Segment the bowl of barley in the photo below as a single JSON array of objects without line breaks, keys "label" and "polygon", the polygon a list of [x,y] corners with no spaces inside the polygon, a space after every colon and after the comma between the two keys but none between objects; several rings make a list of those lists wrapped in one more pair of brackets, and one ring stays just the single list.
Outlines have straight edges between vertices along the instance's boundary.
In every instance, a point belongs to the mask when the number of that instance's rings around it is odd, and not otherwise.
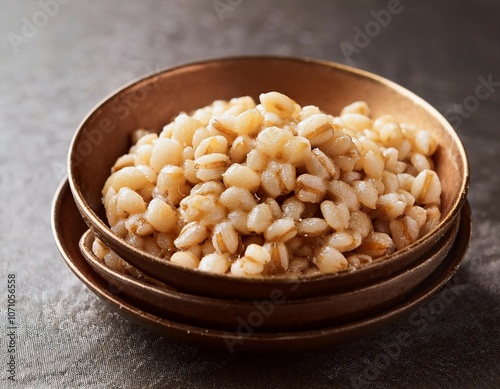
[{"label": "bowl of barley", "polygon": [[425,263],[432,248],[444,242],[451,247],[453,241],[444,237],[456,221],[467,194],[469,173],[465,151],[454,129],[434,108],[411,92],[379,76],[338,64],[307,59],[272,57],[240,57],[205,61],[167,69],[137,80],[108,97],[86,117],[74,136],[69,155],[69,181],[79,212],[98,239],[94,254],[104,253],[101,260],[112,266],[122,260],[155,279],[184,292],[215,297],[244,299],[267,298],[278,288],[289,299],[319,296],[361,288]]}]

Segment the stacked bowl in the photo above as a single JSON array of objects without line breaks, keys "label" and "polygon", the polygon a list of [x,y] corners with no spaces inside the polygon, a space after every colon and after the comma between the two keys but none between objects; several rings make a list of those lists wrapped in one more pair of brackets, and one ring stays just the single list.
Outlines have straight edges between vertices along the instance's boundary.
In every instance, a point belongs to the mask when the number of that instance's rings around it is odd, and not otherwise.
[{"label": "stacked bowl", "polygon": [[[382,326],[400,316],[441,288],[456,271],[465,254],[470,236],[470,210],[466,201],[469,175],[466,154],[457,135],[447,121],[431,106],[405,89],[376,75],[341,65],[309,59],[270,57],[240,57],[194,63],[161,71],[129,84],[106,99],[89,114],[76,132],[69,154],[69,177],[58,190],[53,207],[53,229],[57,244],[68,265],[91,290],[125,316],[155,331],[189,342],[244,351],[276,351],[307,350],[353,339]],[[248,95],[257,98],[261,92],[274,90],[292,96],[299,103],[319,106],[323,111],[335,114],[352,101],[363,100],[369,104],[374,115],[391,114],[400,122],[409,122],[421,128],[432,129],[439,143],[435,156],[436,171],[442,183],[441,220],[434,230],[405,248],[353,271],[296,278],[272,277],[246,278],[214,274],[184,268],[137,249],[113,233],[106,222],[101,191],[115,161],[129,149],[131,134],[140,127],[160,132],[167,118],[205,106],[216,100]],[[146,275],[138,279],[109,268],[92,253],[92,244],[96,236],[125,261]]]}]

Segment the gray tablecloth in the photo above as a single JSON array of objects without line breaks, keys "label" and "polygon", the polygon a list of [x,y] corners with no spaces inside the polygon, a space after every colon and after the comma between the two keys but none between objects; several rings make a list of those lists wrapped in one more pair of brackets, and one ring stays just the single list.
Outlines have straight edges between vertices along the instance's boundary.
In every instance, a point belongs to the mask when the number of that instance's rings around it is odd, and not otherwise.
[{"label": "gray tablecloth", "polygon": [[[500,2],[491,0],[437,1],[266,1],[244,0],[184,1],[96,1],[43,0],[17,2],[3,1],[0,22],[0,253],[0,311],[0,387],[48,388],[277,387],[337,387],[500,388],[500,173]],[[50,228],[50,203],[57,185],[65,175],[67,148],[77,125],[97,102],[121,85],[141,75],[166,66],[202,58],[243,54],[274,54],[316,57],[348,64],[388,77],[417,93],[446,115],[456,128],[468,152],[472,171],[469,197],[475,218],[472,244],[465,261],[453,281],[460,295],[419,327],[403,319],[378,332],[347,344],[313,353],[275,356],[241,355],[206,350],[162,338],[131,323],[111,311],[80,282],[64,264],[54,244]],[[8,285],[15,276],[15,382],[8,381],[12,329],[9,330]],[[387,362],[388,348],[402,332],[410,338]],[[427,301],[420,308],[429,309]]]}]

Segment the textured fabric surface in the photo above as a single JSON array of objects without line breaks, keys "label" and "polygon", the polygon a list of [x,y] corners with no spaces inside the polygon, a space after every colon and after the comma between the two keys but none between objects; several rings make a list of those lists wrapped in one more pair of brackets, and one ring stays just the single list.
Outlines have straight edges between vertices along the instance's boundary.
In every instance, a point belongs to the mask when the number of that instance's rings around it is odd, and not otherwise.
[{"label": "textured fabric surface", "polygon": [[[500,196],[500,49],[500,1],[489,0],[439,1],[257,1],[253,0],[179,1],[41,1],[3,2],[0,17],[0,239],[0,366],[1,387],[46,388],[175,388],[319,387],[428,388],[500,388],[500,208],[497,204]],[[243,54],[277,54],[315,57],[349,64],[387,77],[415,92],[447,116],[456,128],[468,152],[471,165],[470,201],[474,216],[473,241],[465,260],[453,281],[458,297],[417,324],[405,317],[383,330],[350,343],[317,352],[277,356],[232,354],[201,349],[160,337],[131,323],[111,311],[80,282],[63,263],[52,239],[50,227],[50,203],[59,182],[65,176],[67,147],[76,128],[90,109],[109,93],[134,78],[166,66],[202,58]],[[16,383],[8,380],[8,273],[16,276]],[[476,96],[482,78],[490,81],[488,93]],[[407,340],[392,352],[387,351],[403,336]],[[418,309],[431,312],[432,300],[423,303]],[[359,30],[370,33],[363,41]]]}]

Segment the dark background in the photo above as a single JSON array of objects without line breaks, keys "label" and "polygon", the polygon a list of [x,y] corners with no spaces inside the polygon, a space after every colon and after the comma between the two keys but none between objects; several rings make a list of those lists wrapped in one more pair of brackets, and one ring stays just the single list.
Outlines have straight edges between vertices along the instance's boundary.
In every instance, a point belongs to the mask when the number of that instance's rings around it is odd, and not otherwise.
[{"label": "dark background", "polygon": [[[118,387],[151,388],[174,387],[359,387],[360,380],[375,388],[500,388],[500,176],[499,172],[500,128],[500,2],[495,0],[433,1],[401,0],[389,23],[348,57],[341,48],[354,42],[360,30],[373,25],[373,13],[388,9],[388,1],[257,1],[253,0],[187,1],[70,1],[65,4],[46,1],[3,1],[0,16],[0,284],[4,286],[8,272],[17,274],[18,340],[17,387],[35,388]],[[351,343],[312,353],[275,356],[241,355],[209,351],[171,341],[137,327],[111,311],[82,285],[64,264],[55,247],[50,229],[50,203],[57,186],[66,174],[66,154],[73,133],[83,118],[101,99],[125,83],[154,70],[192,60],[243,54],[269,54],[307,56],[339,62],[377,73],[400,84],[426,99],[453,123],[468,152],[471,166],[471,185],[468,197],[475,217],[472,243],[464,263],[453,280],[459,296],[422,325],[415,326],[406,317],[383,330]],[[7,387],[5,363],[6,289],[1,293],[0,352],[2,387]],[[381,369],[377,365],[401,333],[410,341]],[[489,96],[481,101],[473,99],[481,77],[495,81]],[[37,18],[42,27],[30,30],[25,26]],[[53,4],[44,20],[42,4]],[[428,310],[433,302],[424,302],[420,308]],[[462,114],[458,113],[465,102],[470,104]]]}]

